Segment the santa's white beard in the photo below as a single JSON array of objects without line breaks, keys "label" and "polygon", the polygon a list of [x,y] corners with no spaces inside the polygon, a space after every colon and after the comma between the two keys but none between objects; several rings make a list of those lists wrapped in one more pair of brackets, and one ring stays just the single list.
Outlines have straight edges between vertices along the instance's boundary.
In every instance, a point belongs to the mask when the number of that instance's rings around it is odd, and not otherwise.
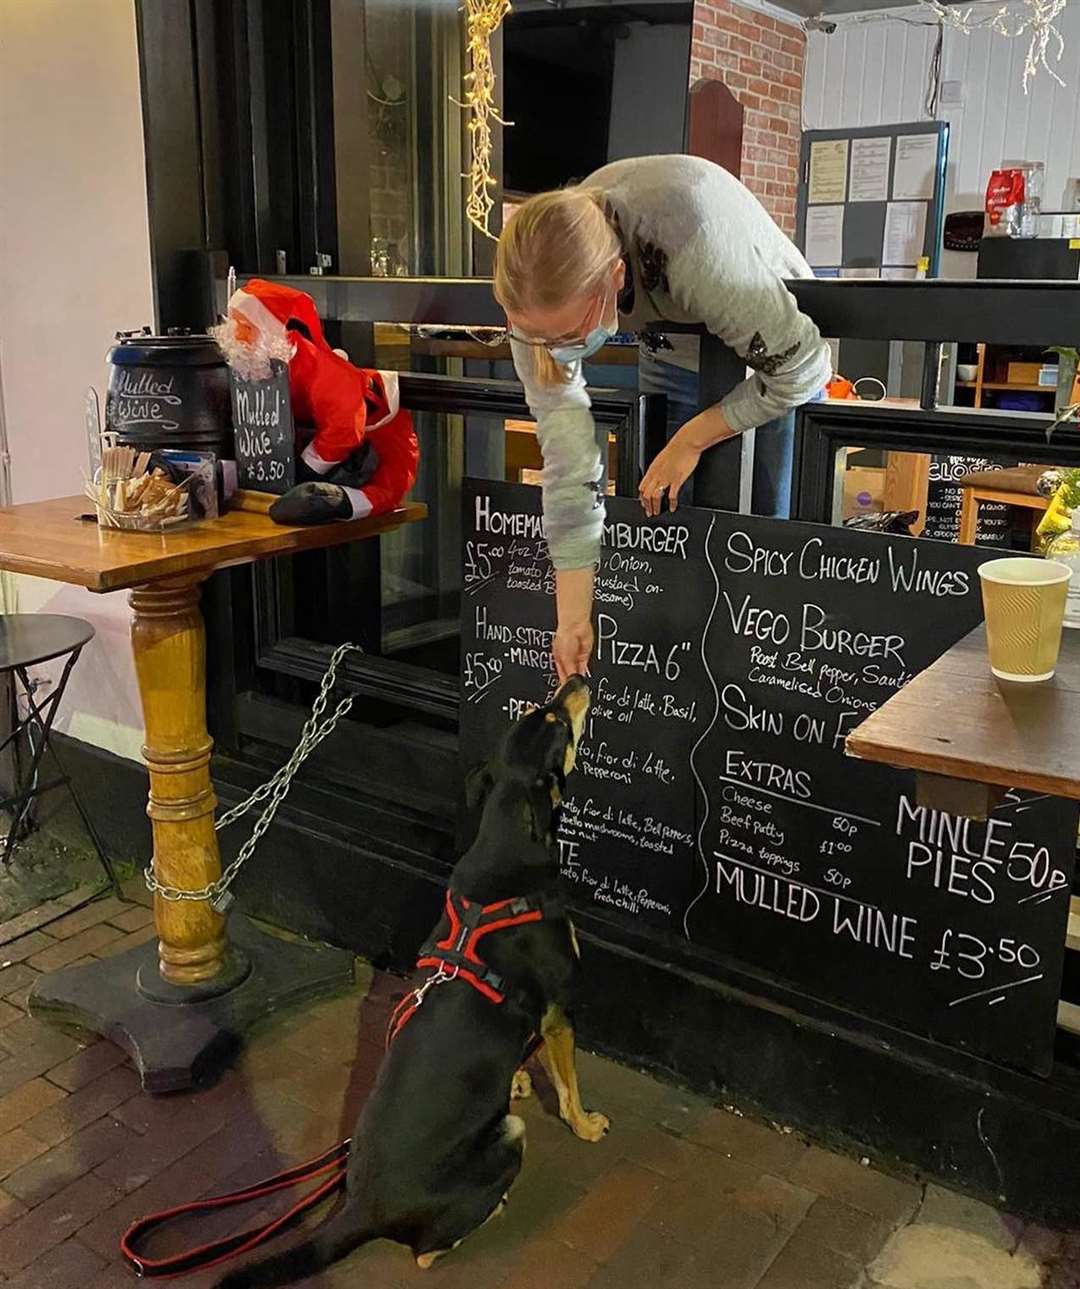
[{"label": "santa's white beard", "polygon": [[257,330],[254,341],[242,341],[238,338],[236,321],[228,317],[224,322],[210,328],[209,333],[217,343],[231,369],[243,380],[262,380],[271,376],[272,362],[278,361],[287,365],[293,355],[293,346],[283,326],[278,332],[261,329]]}]

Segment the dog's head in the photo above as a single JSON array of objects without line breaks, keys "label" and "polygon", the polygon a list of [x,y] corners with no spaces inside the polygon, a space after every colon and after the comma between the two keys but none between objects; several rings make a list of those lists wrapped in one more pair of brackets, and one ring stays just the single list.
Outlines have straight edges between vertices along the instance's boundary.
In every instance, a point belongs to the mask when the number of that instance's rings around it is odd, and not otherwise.
[{"label": "dog's head", "polygon": [[573,769],[590,702],[589,688],[583,678],[573,675],[547,703],[524,716],[509,728],[492,760],[469,775],[467,786],[468,805],[473,808],[486,800],[495,789],[502,787],[523,791],[529,805],[534,840],[550,842],[554,812],[561,800],[566,778]]}]

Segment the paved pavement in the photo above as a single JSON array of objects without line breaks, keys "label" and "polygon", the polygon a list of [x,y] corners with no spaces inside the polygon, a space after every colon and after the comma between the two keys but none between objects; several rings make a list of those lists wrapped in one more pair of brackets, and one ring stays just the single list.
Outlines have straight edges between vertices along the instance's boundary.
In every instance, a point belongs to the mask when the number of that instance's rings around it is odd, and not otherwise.
[{"label": "paved pavement", "polygon": [[[612,1116],[612,1134],[598,1146],[578,1142],[550,1112],[551,1094],[537,1074],[536,1095],[518,1105],[527,1123],[527,1159],[505,1214],[428,1272],[419,1272],[404,1248],[379,1241],[307,1284],[373,1289],[941,1289],[1080,1289],[1080,1239],[1049,1232],[938,1188],[885,1173],[596,1056],[581,1054],[580,1071],[585,1103]],[[165,1098],[146,1097],[123,1054],[108,1042],[58,1033],[25,1015],[26,994],[37,973],[123,951],[152,935],[148,909],[109,898],[41,926],[80,897],[78,891],[0,926],[0,1211],[1,1289],[115,1289],[135,1282],[116,1254],[118,1237],[134,1217],[203,1194],[234,1188],[314,1153],[346,1136],[375,1076],[387,1014],[402,983],[358,964],[358,987],[346,995],[275,1017],[254,1037],[240,1063],[212,1088]],[[175,1283],[201,1289],[215,1278],[204,1273]]]}]

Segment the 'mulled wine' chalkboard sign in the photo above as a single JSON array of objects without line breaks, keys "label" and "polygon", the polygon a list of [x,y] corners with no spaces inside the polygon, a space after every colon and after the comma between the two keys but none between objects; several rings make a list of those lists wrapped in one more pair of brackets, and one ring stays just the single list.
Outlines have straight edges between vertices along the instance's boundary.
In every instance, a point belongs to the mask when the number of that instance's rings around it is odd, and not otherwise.
[{"label": "'mulled wine' chalkboard sign", "polygon": [[246,381],[230,371],[230,379],[237,465],[237,480],[239,488],[283,495],[295,485],[295,449],[287,367],[283,363],[273,362],[271,375],[264,380]]},{"label": "'mulled wine' chalkboard sign", "polygon": [[[917,806],[912,775],[845,757],[844,736],[870,712],[980,622],[981,606],[975,568],[984,555],[970,548],[689,509],[648,521],[634,501],[609,498],[603,557],[596,584],[596,646],[592,668],[593,706],[565,803],[560,842],[562,867],[581,906],[745,961],[822,997],[936,1040],[1039,1071],[1049,1070],[1076,837],[1076,805],[1016,792],[983,824]],[[462,747],[489,749],[503,726],[552,691],[553,579],[542,531],[539,488],[468,480],[464,547]]]}]

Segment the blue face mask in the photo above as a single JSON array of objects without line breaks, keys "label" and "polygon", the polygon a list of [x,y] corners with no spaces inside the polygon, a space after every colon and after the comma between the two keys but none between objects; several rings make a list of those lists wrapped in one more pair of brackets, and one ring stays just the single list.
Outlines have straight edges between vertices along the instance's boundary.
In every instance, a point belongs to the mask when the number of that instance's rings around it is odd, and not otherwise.
[{"label": "blue face mask", "polygon": [[618,316],[616,312],[612,327],[600,325],[594,327],[583,340],[567,344],[555,344],[547,346],[549,354],[559,364],[570,364],[587,360],[594,355],[618,333]]},{"label": "blue face mask", "polygon": [[598,352],[616,333],[615,329],[598,326],[591,330],[584,340],[572,344],[552,345],[547,347],[552,359],[561,364],[569,364],[586,360]]}]

